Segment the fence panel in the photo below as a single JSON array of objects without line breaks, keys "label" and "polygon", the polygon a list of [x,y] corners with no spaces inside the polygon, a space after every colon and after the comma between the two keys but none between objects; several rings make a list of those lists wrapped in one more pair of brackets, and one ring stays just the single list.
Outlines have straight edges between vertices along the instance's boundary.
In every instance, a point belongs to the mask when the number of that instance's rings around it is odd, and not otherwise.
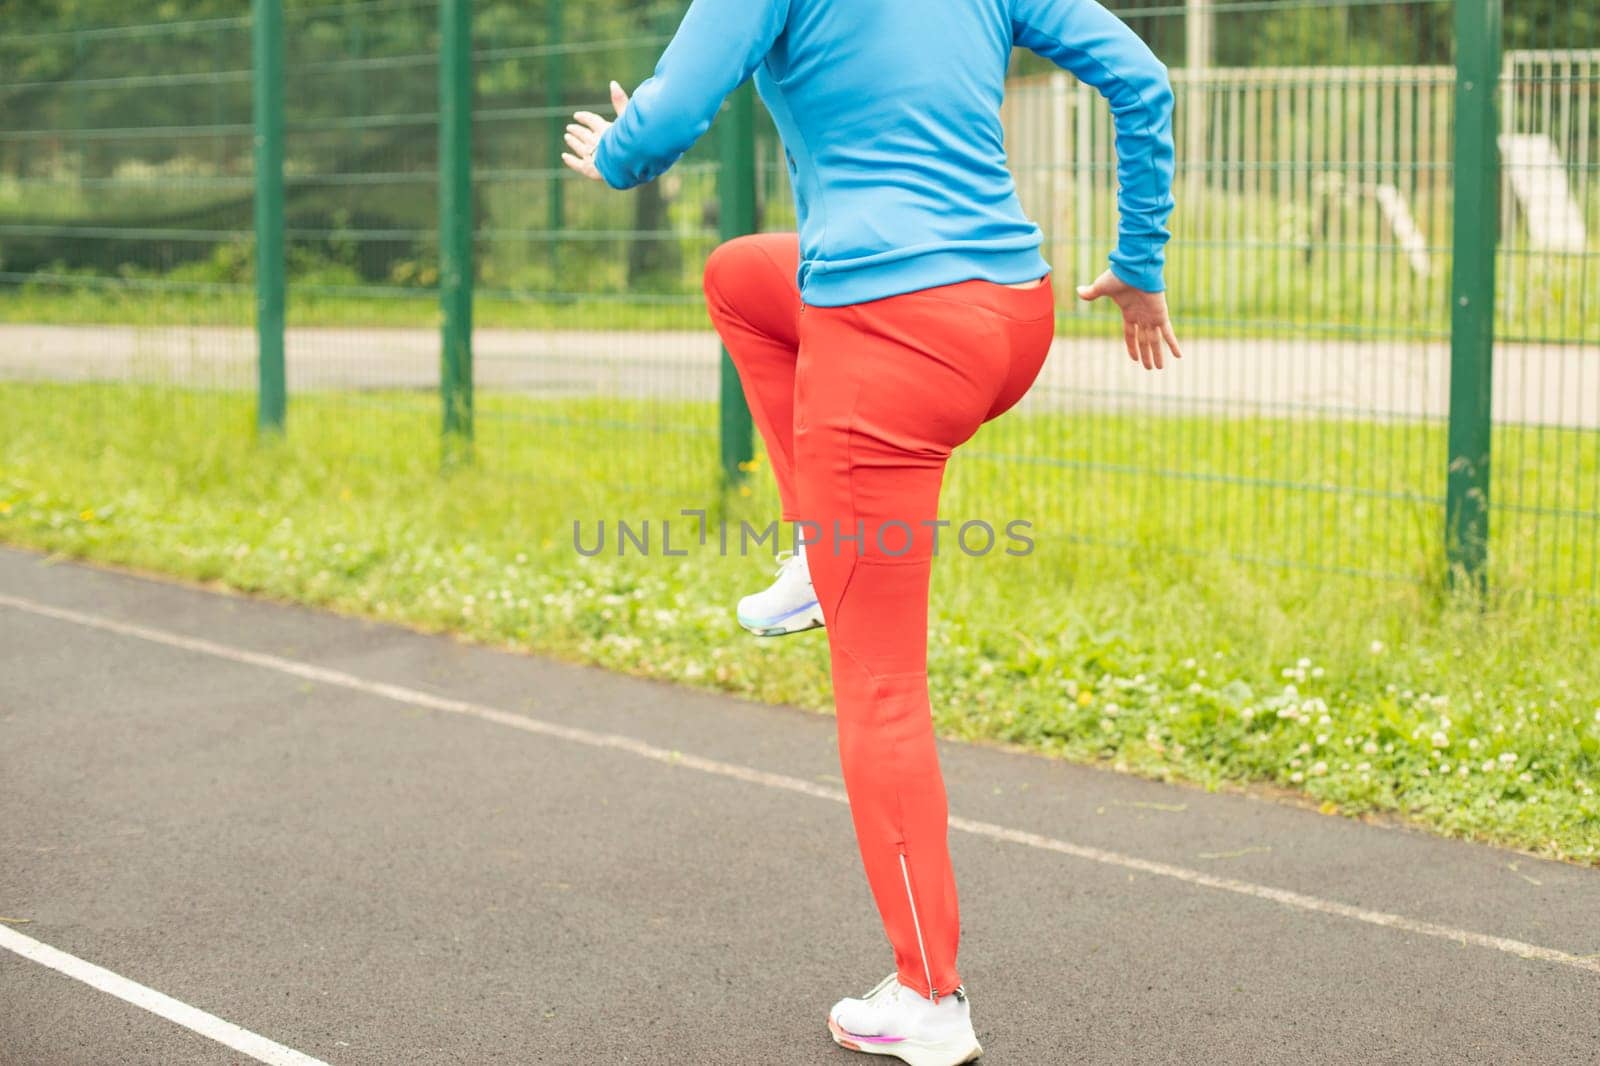
[{"label": "fence panel", "polygon": [[[1008,100],[1008,137],[1024,203],[1050,235],[1065,317],[1056,350],[1025,406],[1026,417],[985,429],[953,479],[982,507],[995,506],[1019,485],[1038,523],[1089,544],[1226,557],[1262,565],[1410,581],[1429,580],[1440,570],[1449,367],[1450,136],[1455,71],[1443,59],[1449,4],[1422,2],[1363,8],[1352,4],[1214,5],[1213,42],[1266,33],[1304,42],[1305,61],[1282,66],[1273,52],[1251,55],[1248,67],[1218,55],[1196,67],[1173,67],[1178,171],[1168,294],[1188,358],[1159,375],[1127,360],[1111,312],[1072,305],[1071,284],[1093,280],[1115,240],[1115,166],[1111,114],[1095,92],[1054,72],[1018,78]],[[1181,33],[1182,10],[1123,11],[1149,37]],[[1414,30],[1364,63],[1375,14]]]},{"label": "fence panel", "polygon": [[72,25],[8,23],[0,47],[0,378],[72,384],[71,417],[57,429],[105,446],[96,409],[132,411],[158,442],[160,419],[194,414],[199,404],[236,403],[240,433],[250,433],[249,392],[255,385],[250,249],[252,205],[250,20],[242,10],[237,16],[175,20],[143,25]]},{"label": "fence panel", "polygon": [[[1079,307],[1070,289],[1099,271],[1115,236],[1113,131],[1104,101],[1034,57],[1018,56],[1004,118],[1023,203],[1043,227],[1062,305],[1058,347],[1021,412],[987,429],[957,457],[949,482],[950,515],[1031,519],[1040,535],[1112,550],[1143,549],[1246,561],[1261,567],[1434,584],[1442,575],[1449,370],[1454,68],[1451,0],[1251,0],[1188,6],[1138,1],[1113,5],[1169,62],[1177,94],[1178,190],[1168,282],[1188,359],[1158,376],[1126,361],[1108,309]],[[622,195],[567,174],[559,162],[561,128],[577,106],[608,113],[606,81],[642,81],[682,12],[681,0],[610,5],[477,0],[473,50],[477,464],[508,492],[562,493],[575,506],[635,489],[639,499],[697,506],[717,492],[719,352],[700,303],[699,268],[719,237],[717,131],[660,182]],[[0,376],[85,382],[76,403],[146,403],[155,418],[197,403],[236,404],[246,433],[254,402],[250,18],[245,0],[227,16],[146,24],[9,26],[0,53]],[[287,4],[288,428],[311,419],[352,462],[414,457],[419,477],[439,458],[438,0]],[[1588,10],[1508,0],[1499,146],[1504,155],[1493,403],[1491,565],[1496,588],[1571,603],[1600,601],[1600,312],[1600,24]],[[794,225],[782,154],[763,115],[756,172],[763,228]],[[772,504],[767,478],[753,478],[754,506]]]},{"label": "fence panel", "polygon": [[[1497,346],[1494,388],[1492,547],[1496,575],[1501,582],[1543,596],[1600,596],[1600,271],[1600,46],[1599,20],[1590,8],[1588,37],[1572,32],[1586,12],[1576,6],[1539,29],[1524,29],[1505,57],[1501,104],[1502,196],[1497,331],[1504,340]],[[1507,6],[1514,29],[1518,6]]]}]

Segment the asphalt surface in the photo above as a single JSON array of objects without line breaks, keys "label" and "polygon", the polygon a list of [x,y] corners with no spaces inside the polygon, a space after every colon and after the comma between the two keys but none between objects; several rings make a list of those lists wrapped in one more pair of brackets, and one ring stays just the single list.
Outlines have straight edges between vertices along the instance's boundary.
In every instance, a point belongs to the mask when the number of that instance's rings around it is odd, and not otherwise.
[{"label": "asphalt surface", "polygon": [[[1155,375],[1125,358],[1114,320],[1106,320],[1102,338],[1059,338],[1021,409],[1039,411],[1135,409],[1159,414],[1260,413],[1284,417],[1445,418],[1448,412],[1449,345],[1373,340],[1191,338],[1184,341],[1186,356]],[[711,330],[641,332],[479,329],[474,332],[474,380],[480,387],[550,397],[600,395],[640,398],[716,399],[719,385],[719,344]],[[67,381],[118,380],[253,389],[256,378],[256,339],[250,329],[219,327],[68,326],[0,324],[0,377]],[[439,383],[438,331],[398,328],[295,328],[286,334],[287,375],[291,389],[430,389]],[[1600,429],[1600,346],[1504,343],[1494,349],[1495,422]]]},{"label": "asphalt surface", "polygon": [[[830,1043],[823,1016],[835,997],[862,992],[892,967],[850,833],[830,719],[326,615],[0,551],[0,741],[0,911],[13,929],[328,1063],[837,1063],[865,1060]],[[1600,872],[1322,815],[1249,797],[1203,793],[979,746],[943,746],[953,814],[1076,846],[1076,855],[960,830],[951,833],[965,923],[962,965],[987,1063],[1593,1063],[1600,1060],[1600,972],[1120,866],[1088,848],[1587,957],[1600,951]],[[245,1056],[10,952],[0,949],[0,1063],[29,1065],[248,1062]],[[39,606],[318,667],[401,688],[371,692],[40,613]],[[461,700],[542,723],[537,731],[449,711],[407,692]],[[572,727],[629,741],[596,745],[551,731]],[[645,756],[643,744],[685,753],[682,762]],[[771,782],[814,784],[822,796]]]}]

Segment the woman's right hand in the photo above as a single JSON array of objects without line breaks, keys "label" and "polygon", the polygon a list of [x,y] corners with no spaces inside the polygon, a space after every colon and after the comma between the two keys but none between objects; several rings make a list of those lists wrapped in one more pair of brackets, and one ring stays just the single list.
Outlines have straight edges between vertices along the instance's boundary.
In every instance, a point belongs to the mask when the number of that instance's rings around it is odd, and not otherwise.
[{"label": "woman's right hand", "polygon": [[1131,359],[1149,369],[1163,369],[1163,347],[1170,351],[1174,358],[1181,358],[1182,354],[1170,320],[1164,293],[1148,292],[1134,288],[1108,270],[1090,285],[1077,287],[1079,299],[1089,302],[1108,296],[1119,306],[1123,315],[1125,342]]},{"label": "woman's right hand", "polygon": [[[562,153],[561,159],[569,168],[594,181],[605,182],[596,166],[594,159],[601,138],[613,123],[592,112],[580,111],[574,114],[575,122],[567,126],[564,139],[571,151]],[[629,103],[629,96],[616,81],[610,81],[610,93],[613,107],[619,119]]]}]

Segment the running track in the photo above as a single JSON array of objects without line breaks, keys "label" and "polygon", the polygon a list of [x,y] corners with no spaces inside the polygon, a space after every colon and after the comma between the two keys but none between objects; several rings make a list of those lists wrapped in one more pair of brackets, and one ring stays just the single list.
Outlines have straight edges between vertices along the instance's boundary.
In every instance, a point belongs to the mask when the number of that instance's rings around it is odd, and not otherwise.
[{"label": "running track", "polygon": [[[834,997],[866,989],[890,967],[849,831],[829,719],[330,616],[0,551],[0,963],[0,1064],[114,1063],[856,1063],[828,1040],[822,1018]],[[988,1063],[1593,1063],[1600,1051],[1600,872],[1231,795],[1213,795],[992,749],[945,745],[965,927],[963,965]]]}]

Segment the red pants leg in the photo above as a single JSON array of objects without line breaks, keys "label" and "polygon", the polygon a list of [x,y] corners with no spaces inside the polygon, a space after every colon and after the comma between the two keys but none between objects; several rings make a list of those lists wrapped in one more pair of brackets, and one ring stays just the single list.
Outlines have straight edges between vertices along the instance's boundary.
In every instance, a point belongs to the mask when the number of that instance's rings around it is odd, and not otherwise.
[{"label": "red pants leg", "polygon": [[764,443],[778,485],[783,521],[792,522],[800,518],[794,481],[793,427],[796,362],[799,348],[798,329],[801,302],[797,284],[799,253],[796,233],[745,236],[719,246],[709,258],[703,275],[708,311],[735,364],[754,421]]},{"label": "red pants leg", "polygon": [[[934,527],[946,461],[954,448],[1021,398],[1040,370],[1054,330],[1053,295],[1049,284],[1023,291],[976,280],[848,307],[798,307],[793,335],[783,318],[795,280],[786,252],[792,237],[733,241],[714,257],[707,284],[713,316],[740,372],[784,494],[785,518],[807,522],[815,538],[807,557],[827,625],[843,775],[869,884],[895,955],[899,981],[924,995],[943,995],[958,986],[959,910],[947,839],[947,805],[931,720],[926,669],[929,576],[936,551],[954,550],[954,531]],[[780,239],[786,255],[776,273],[761,264],[777,260]],[[994,516],[997,529],[1012,516]]]}]

